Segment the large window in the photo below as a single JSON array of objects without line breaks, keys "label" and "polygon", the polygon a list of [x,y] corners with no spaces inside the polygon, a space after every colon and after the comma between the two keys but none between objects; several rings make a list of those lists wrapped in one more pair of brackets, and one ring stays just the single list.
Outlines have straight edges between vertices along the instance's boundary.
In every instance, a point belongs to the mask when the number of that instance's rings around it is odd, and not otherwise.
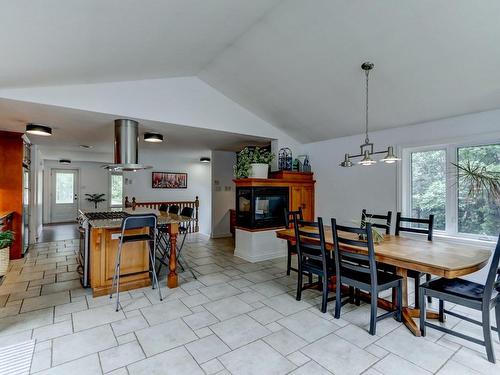
[{"label": "large window", "polygon": [[430,214],[434,215],[434,227],[438,234],[494,240],[500,231],[500,197],[496,194],[485,184],[478,182],[478,175],[485,174],[492,176],[500,176],[500,143],[495,143],[475,145],[448,145],[405,149],[403,153],[403,161],[402,208],[405,215],[417,218],[427,218]]},{"label": "large window", "polygon": [[113,173],[110,176],[110,206],[114,207],[118,207],[123,205],[123,174]]},{"label": "large window", "polygon": [[430,214],[434,214],[434,227],[439,230],[446,230],[446,150],[431,150],[429,151],[419,151],[411,153],[411,197],[410,204],[411,216],[415,218],[428,218]]}]

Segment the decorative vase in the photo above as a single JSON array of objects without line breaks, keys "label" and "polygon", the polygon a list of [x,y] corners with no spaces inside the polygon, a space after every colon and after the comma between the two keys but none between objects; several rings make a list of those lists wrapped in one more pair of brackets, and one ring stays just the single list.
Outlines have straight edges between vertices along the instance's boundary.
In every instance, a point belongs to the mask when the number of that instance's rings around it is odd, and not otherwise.
[{"label": "decorative vase", "polygon": [[249,178],[260,178],[265,179],[268,177],[268,173],[269,165],[266,163],[252,163],[251,166]]},{"label": "decorative vase", "polygon": [[8,247],[0,249],[0,276],[2,276],[6,274],[8,270],[9,265],[10,253],[10,249],[11,248]]}]

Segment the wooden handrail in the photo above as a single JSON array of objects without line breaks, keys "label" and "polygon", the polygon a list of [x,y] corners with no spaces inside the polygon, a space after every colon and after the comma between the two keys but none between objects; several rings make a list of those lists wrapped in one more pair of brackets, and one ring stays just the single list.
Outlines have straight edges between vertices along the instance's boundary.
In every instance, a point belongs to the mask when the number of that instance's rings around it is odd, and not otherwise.
[{"label": "wooden handrail", "polygon": [[125,207],[129,208],[142,207],[158,210],[161,205],[170,206],[175,205],[179,206],[179,213],[185,207],[189,207],[193,208],[194,212],[193,220],[189,223],[188,228],[189,233],[199,232],[199,199],[197,195],[194,201],[167,201],[145,202],[137,202],[135,197],[132,197],[132,201],[129,201],[128,195],[125,198]]}]

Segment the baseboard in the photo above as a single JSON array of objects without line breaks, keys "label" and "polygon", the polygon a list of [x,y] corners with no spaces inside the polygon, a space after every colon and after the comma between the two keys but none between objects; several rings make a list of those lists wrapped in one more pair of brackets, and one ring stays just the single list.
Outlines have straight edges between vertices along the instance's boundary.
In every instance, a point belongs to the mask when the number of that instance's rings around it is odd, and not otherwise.
[{"label": "baseboard", "polygon": [[220,238],[225,238],[232,237],[232,233],[222,233],[220,234],[213,234],[212,233],[211,238],[215,239]]}]

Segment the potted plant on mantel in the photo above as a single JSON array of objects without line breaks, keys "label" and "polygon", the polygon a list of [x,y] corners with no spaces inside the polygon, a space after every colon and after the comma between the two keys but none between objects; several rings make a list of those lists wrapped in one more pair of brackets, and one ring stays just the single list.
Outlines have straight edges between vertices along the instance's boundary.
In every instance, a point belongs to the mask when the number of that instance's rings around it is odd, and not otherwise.
[{"label": "potted plant on mantel", "polygon": [[0,232],[0,277],[6,274],[8,270],[9,265],[10,253],[10,247],[14,240],[14,232],[10,231],[6,231],[4,232]]},{"label": "potted plant on mantel", "polygon": [[234,173],[236,178],[262,178],[264,179],[268,177],[269,166],[275,156],[274,154],[267,150],[263,150],[258,147],[252,150],[246,147],[238,153],[237,159],[237,163],[234,167]]}]

